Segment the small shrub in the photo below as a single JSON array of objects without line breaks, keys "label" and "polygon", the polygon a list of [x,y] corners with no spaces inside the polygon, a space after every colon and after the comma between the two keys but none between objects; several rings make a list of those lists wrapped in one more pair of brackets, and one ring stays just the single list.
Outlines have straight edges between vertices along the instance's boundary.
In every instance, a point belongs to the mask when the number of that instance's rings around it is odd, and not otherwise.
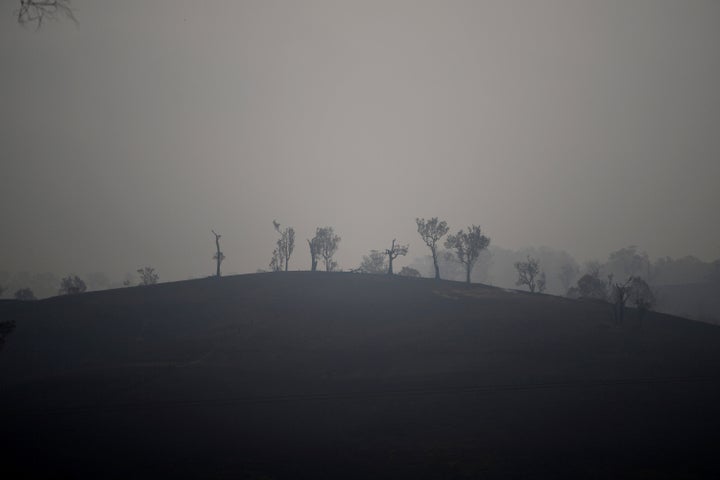
[{"label": "small shrub", "polygon": [[140,285],[153,285],[158,283],[159,277],[154,268],[147,266],[137,270],[140,277]]},{"label": "small shrub", "polygon": [[403,276],[417,278],[421,278],[421,275],[419,271],[411,267],[404,266],[401,270],[398,274],[398,275]]}]

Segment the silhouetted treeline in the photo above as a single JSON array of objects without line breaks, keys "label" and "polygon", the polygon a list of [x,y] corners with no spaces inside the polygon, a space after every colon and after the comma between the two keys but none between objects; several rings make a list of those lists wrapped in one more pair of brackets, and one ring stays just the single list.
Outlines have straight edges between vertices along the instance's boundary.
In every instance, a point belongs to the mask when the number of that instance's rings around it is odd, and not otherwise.
[{"label": "silhouetted treeline", "polygon": [[[664,257],[653,259],[637,246],[625,247],[609,253],[603,261],[588,261],[581,263],[565,251],[544,247],[514,250],[496,246],[491,246],[482,252],[472,273],[472,281],[507,288],[517,288],[518,274],[516,263],[528,262],[528,257],[536,260],[541,271],[545,273],[545,292],[556,295],[567,295],[569,289],[578,287],[577,282],[586,275],[593,273],[606,290],[602,297],[607,299],[611,293],[607,281],[626,283],[631,276],[640,278],[649,285],[655,298],[655,310],[720,324],[720,260],[705,262],[691,255],[679,258]],[[463,281],[466,273],[462,265],[455,261],[450,251],[438,250],[437,261],[443,279]],[[433,277],[434,271],[432,255],[412,259],[410,265],[426,277]]]}]

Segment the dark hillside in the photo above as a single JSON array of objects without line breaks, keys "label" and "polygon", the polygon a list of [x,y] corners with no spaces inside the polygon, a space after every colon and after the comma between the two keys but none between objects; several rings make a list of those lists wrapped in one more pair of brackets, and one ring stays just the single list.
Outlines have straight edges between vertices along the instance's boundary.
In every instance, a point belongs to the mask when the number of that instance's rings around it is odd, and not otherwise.
[{"label": "dark hillside", "polygon": [[659,314],[648,314],[641,323],[631,311],[624,326],[614,325],[608,305],[450,282],[368,275],[292,272],[197,280],[99,292],[24,303],[0,302],[0,316],[17,321],[0,354],[0,406],[4,413],[2,461],[17,476],[116,478],[166,476],[200,478],[533,478],[581,476],[587,478],[715,478],[720,472],[715,453],[720,444],[720,327]]},{"label": "dark hillside", "polygon": [[655,287],[658,299],[658,309],[668,313],[720,325],[720,282],[708,282],[704,283],[695,283],[671,285],[664,285]]}]

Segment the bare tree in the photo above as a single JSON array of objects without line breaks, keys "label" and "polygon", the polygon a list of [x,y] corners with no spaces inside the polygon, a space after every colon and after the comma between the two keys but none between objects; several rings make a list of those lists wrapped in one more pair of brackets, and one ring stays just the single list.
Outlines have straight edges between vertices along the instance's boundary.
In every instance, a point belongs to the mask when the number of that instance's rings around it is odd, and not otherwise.
[{"label": "bare tree", "polygon": [[545,290],[546,282],[545,273],[540,271],[539,262],[537,259],[527,256],[527,262],[515,262],[514,265],[518,273],[518,278],[516,282],[517,286],[526,285],[529,289],[532,294],[537,290],[541,293]]},{"label": "bare tree", "polygon": [[216,252],[213,256],[213,258],[216,262],[216,277],[219,278],[221,277],[221,264],[225,257],[224,253],[220,249],[220,241],[221,235],[216,233],[213,229],[211,231],[215,237],[216,248]]},{"label": "bare tree", "polygon": [[631,276],[623,283],[615,283],[611,285],[613,309],[615,321],[620,324],[624,321],[626,303],[630,301],[634,304],[637,310],[639,320],[641,321],[647,311],[651,309],[655,301],[655,297],[650,287],[645,280],[638,276]]},{"label": "bare tree", "polygon": [[455,235],[449,235],[445,242],[445,248],[454,250],[458,261],[465,266],[466,274],[466,283],[471,284],[471,272],[481,252],[489,246],[490,242],[490,238],[482,234],[480,226],[472,225],[468,227],[467,232],[461,230]]},{"label": "bare tree", "polygon": [[288,271],[289,264],[289,260],[294,250],[295,242],[295,233],[294,228],[290,227],[285,229],[283,235],[286,238],[283,244],[284,248],[285,267],[285,271]]},{"label": "bare tree", "polygon": [[269,264],[269,268],[271,272],[278,272],[282,271],[283,262],[282,261],[281,254],[277,246],[273,251],[270,263]]},{"label": "bare tree", "polygon": [[387,270],[385,253],[377,250],[372,250],[368,255],[364,256],[361,265],[357,270],[362,273],[373,274],[378,274],[385,273]]},{"label": "bare tree", "polygon": [[625,283],[614,283],[611,288],[614,316],[616,323],[622,323],[624,319],[624,313],[626,304],[632,291],[631,286],[633,277],[630,277]]},{"label": "bare tree", "polygon": [[385,250],[385,254],[388,258],[388,269],[387,273],[390,275],[393,275],[393,260],[399,256],[403,256],[407,255],[409,249],[409,245],[404,245],[396,244],[396,239],[392,239],[392,243],[390,248]]},{"label": "bare tree", "polygon": [[318,259],[320,256],[320,250],[319,248],[320,244],[316,236],[312,240],[308,239],[307,240],[309,246],[311,257],[311,271],[314,272],[317,270]]},{"label": "bare tree", "polygon": [[60,284],[60,288],[58,293],[61,295],[69,295],[83,293],[86,291],[87,287],[84,281],[76,275],[71,275],[62,279]]},{"label": "bare tree", "polygon": [[275,230],[281,235],[277,242],[270,265],[271,270],[276,271],[284,270],[288,272],[289,260],[294,249],[295,241],[295,231],[291,226],[284,229],[280,228],[281,224],[274,220],[273,223]]},{"label": "bare tree", "polygon": [[70,0],[20,0],[20,6],[16,13],[18,23],[22,25],[35,24],[38,29],[46,19],[54,20],[62,16],[69,18],[75,23],[78,23],[75,17],[72,9]]},{"label": "bare tree", "polygon": [[136,271],[140,277],[139,285],[153,285],[157,283],[159,279],[159,275],[155,271],[153,267],[146,266]]},{"label": "bare tree", "polygon": [[337,263],[332,258],[336,252],[342,237],[335,234],[332,227],[318,227],[316,230],[316,234],[311,243],[311,253],[313,249],[313,245],[317,248],[317,252],[324,262],[326,271],[334,271],[337,267]]},{"label": "bare tree", "polygon": [[434,217],[426,221],[424,218],[416,218],[417,230],[423,240],[430,249],[432,256],[433,264],[435,272],[435,279],[439,280],[440,276],[437,251],[437,243],[442,237],[448,233],[449,227],[445,221],[439,221],[437,217]]}]

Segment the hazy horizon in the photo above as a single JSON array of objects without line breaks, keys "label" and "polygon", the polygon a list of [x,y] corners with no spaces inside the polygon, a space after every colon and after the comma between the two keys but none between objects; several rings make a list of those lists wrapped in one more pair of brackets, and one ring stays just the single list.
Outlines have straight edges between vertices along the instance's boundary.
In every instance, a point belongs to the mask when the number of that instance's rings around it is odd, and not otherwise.
[{"label": "hazy horizon", "polygon": [[296,228],[296,248],[289,268],[310,269],[306,241],[319,226],[333,226],[342,239],[336,259],[342,268],[355,268],[370,249],[386,249],[394,237],[411,247],[401,266],[429,252],[416,233],[415,217],[441,217],[454,231],[478,223],[494,244],[511,249],[546,246],[567,251],[579,261],[599,259],[627,245],[638,245],[653,257],[693,255],[708,262],[720,258],[720,192],[720,2],[710,1],[361,1],[271,1],[198,3],[190,1],[72,1],[79,26],[69,21],[47,22],[39,31],[17,25],[12,1],[0,8],[1,92],[0,271],[75,273],[102,271],[113,277],[152,264],[166,281],[213,273],[214,229],[221,234],[225,273],[249,273],[268,266],[277,235],[271,221]]}]

